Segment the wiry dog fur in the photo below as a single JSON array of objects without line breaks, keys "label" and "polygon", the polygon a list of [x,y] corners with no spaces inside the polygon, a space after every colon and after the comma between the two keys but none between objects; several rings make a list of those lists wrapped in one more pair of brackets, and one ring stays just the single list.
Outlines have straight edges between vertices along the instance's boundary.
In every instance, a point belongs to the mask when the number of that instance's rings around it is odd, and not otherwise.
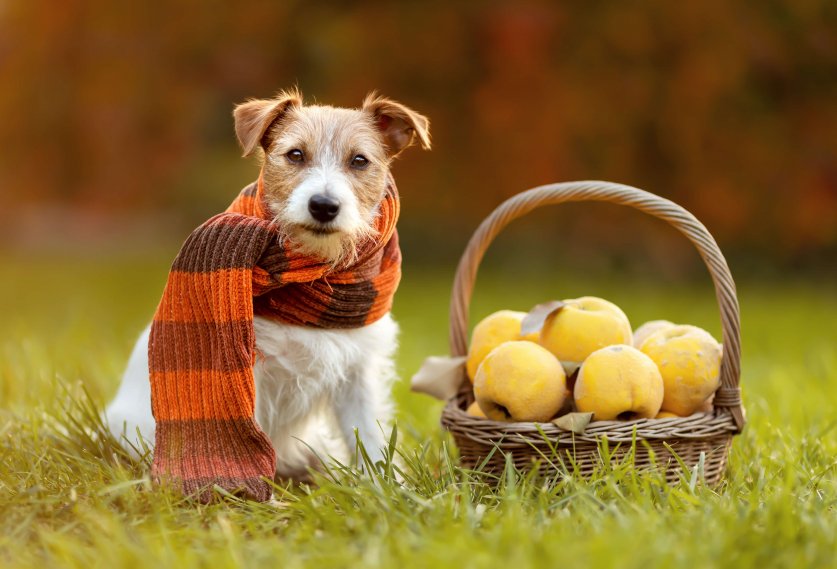
[{"label": "wiry dog fur", "polygon": [[[429,123],[425,117],[394,101],[370,93],[359,110],[316,105],[304,106],[300,92],[290,89],[269,100],[252,100],[235,107],[235,130],[245,156],[262,152],[264,189],[270,209],[281,226],[286,245],[338,266],[353,262],[360,243],[374,236],[374,221],[384,195],[392,159],[414,142],[429,149]],[[256,421],[270,438],[277,452],[277,473],[281,478],[306,479],[309,468],[318,464],[315,455],[346,460],[355,446],[355,431],[374,461],[381,458],[384,435],[391,417],[390,389],[394,374],[392,359],[396,346],[397,326],[390,315],[362,328],[325,330],[288,325],[256,316],[254,322],[258,358],[253,370],[256,386]],[[124,437],[126,448],[139,444],[138,436],[153,445],[154,433],[148,366],[148,328],[136,343],[117,395],[105,413],[113,434]],[[315,219],[309,205],[314,195],[325,196],[340,205],[335,218],[325,221]]]}]

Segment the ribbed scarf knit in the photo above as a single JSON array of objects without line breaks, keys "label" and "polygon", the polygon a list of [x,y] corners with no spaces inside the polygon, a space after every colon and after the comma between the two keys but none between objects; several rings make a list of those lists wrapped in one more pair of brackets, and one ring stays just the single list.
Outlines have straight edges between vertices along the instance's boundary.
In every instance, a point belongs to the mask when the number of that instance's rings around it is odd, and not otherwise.
[{"label": "ribbed scarf knit", "polygon": [[377,236],[362,243],[356,260],[350,267],[335,267],[295,251],[292,243],[286,243],[265,202],[262,177],[244,189],[225,212],[209,219],[189,235],[172,265],[165,289],[152,323],[149,345],[149,362],[153,414],[157,423],[152,473],[154,479],[177,485],[184,493],[205,501],[212,500],[214,485],[259,501],[270,499],[271,489],[265,479],[273,479],[276,455],[267,436],[254,421],[255,393],[253,368],[256,357],[253,314],[290,324],[321,328],[357,328],[377,320],[389,312],[400,277],[401,256],[395,227],[399,212],[398,192],[391,177],[376,219]]}]

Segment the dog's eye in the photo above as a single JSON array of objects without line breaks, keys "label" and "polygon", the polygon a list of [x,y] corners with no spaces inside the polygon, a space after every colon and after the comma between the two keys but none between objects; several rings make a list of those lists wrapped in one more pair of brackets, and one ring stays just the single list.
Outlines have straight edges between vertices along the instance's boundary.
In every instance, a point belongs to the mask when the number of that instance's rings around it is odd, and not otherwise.
[{"label": "dog's eye", "polygon": [[361,155],[355,155],[350,162],[350,167],[357,169],[364,169],[369,164],[369,160],[365,156]]},{"label": "dog's eye", "polygon": [[299,149],[293,149],[286,153],[287,159],[291,162],[297,164],[302,163],[305,157],[303,152]]}]

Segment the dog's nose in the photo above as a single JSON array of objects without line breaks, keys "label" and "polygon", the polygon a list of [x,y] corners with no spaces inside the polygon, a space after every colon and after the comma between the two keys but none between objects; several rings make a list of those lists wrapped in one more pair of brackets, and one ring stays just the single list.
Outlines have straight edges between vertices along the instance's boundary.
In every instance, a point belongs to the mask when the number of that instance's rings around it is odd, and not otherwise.
[{"label": "dog's nose", "polygon": [[337,200],[324,194],[316,194],[310,198],[308,205],[308,209],[313,218],[321,222],[327,222],[332,220],[338,215],[340,205]]}]

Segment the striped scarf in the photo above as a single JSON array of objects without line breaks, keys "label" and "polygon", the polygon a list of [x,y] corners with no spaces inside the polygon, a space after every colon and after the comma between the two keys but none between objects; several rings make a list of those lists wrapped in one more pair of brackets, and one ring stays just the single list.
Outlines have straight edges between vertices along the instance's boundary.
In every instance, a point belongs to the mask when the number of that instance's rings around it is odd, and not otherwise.
[{"label": "striped scarf", "polygon": [[284,246],[266,205],[261,178],[244,189],[225,212],[208,220],[189,235],[174,261],[152,324],[149,345],[149,365],[156,433],[152,475],[205,502],[211,500],[213,484],[262,502],[270,498],[272,489],[265,479],[272,479],[275,471],[275,453],[269,440],[254,419],[255,393],[253,367],[256,357],[253,314],[291,324],[323,328],[357,328],[377,320],[389,312],[400,277],[400,251],[395,227],[399,212],[399,199],[391,177],[376,220],[377,236],[361,245],[357,259],[350,267],[336,268]]}]

